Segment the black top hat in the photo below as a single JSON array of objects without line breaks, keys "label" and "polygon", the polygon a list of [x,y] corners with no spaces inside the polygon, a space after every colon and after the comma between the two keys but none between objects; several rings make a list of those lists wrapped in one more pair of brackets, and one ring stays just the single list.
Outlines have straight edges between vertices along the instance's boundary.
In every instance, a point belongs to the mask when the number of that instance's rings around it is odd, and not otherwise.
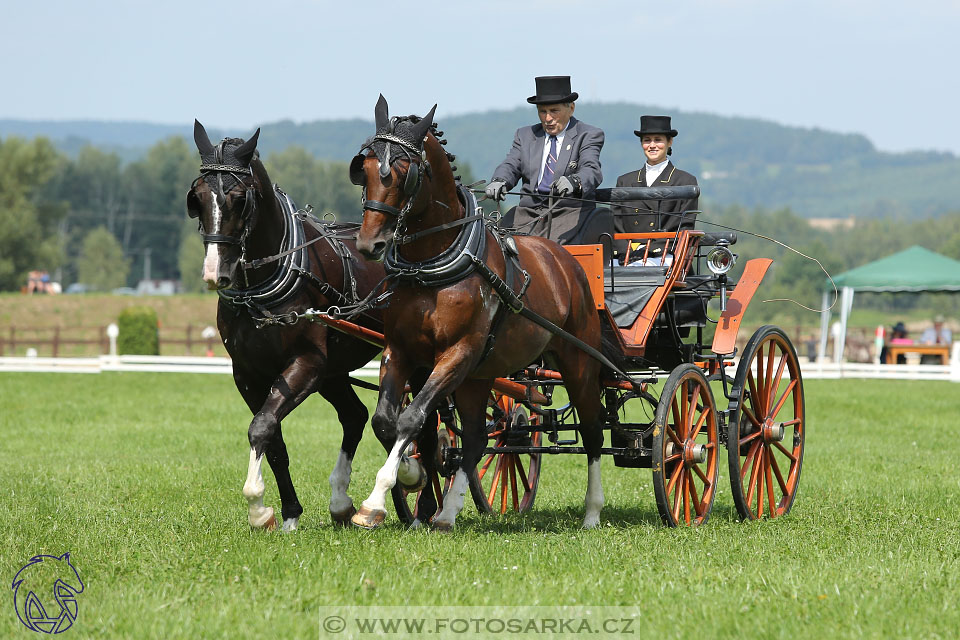
[{"label": "black top hat", "polygon": [[898,322],[892,327],[893,332],[898,332],[906,334],[906,328],[903,322]]},{"label": "black top hat", "polygon": [[678,135],[677,130],[673,129],[671,125],[671,116],[661,116],[643,115],[641,118],[640,130],[634,130],[635,135],[639,137],[650,134],[663,134],[672,138]]},{"label": "black top hat", "polygon": [[544,76],[535,78],[536,86],[536,95],[530,97],[526,100],[532,104],[552,104],[573,102],[579,98],[578,93],[571,91],[570,76]]}]

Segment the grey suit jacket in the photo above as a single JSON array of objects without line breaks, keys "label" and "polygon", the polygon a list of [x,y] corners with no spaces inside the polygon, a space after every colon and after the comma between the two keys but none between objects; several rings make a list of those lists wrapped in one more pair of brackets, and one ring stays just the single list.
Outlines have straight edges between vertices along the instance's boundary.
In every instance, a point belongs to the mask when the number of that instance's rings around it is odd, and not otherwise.
[{"label": "grey suit jacket", "polygon": [[[546,135],[542,124],[518,128],[511,148],[506,158],[495,170],[491,181],[502,180],[510,191],[522,179],[520,207],[532,207],[546,203],[546,198],[536,193],[536,184],[542,168],[542,157]],[[564,135],[562,147],[559,152],[555,178],[562,176],[577,176],[584,192],[581,197],[589,199],[594,197],[594,191],[602,181],[602,176],[599,156],[604,142],[604,134],[602,130],[571,117]],[[566,199],[555,203],[558,208],[594,209],[595,204]]]}]

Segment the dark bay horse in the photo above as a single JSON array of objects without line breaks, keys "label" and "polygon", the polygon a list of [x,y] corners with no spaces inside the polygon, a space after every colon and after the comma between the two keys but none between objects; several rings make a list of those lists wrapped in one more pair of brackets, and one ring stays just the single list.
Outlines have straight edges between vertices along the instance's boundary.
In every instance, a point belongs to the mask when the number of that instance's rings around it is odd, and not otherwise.
[{"label": "dark bay horse", "polygon": [[[351,180],[364,186],[364,214],[356,248],[368,259],[382,260],[399,283],[383,316],[387,345],[381,364],[381,388],[372,426],[382,440],[395,442],[376,478],[376,486],[351,520],[360,527],[373,528],[383,522],[385,496],[396,481],[404,450],[417,433],[426,415],[438,401],[452,393],[461,418],[463,454],[453,482],[432,525],[444,531],[453,527],[467,488],[487,442],[485,410],[494,378],[516,372],[545,354],[562,374],[566,388],[579,417],[579,431],[589,460],[584,528],[597,526],[603,498],[600,476],[600,454],[602,445],[600,363],[570,343],[520,315],[504,311],[506,304],[478,263],[485,265],[519,295],[524,306],[598,350],[601,346],[601,327],[585,274],[574,258],[561,246],[539,237],[507,238],[502,246],[516,247],[521,269],[510,268],[500,241],[485,224],[469,191],[459,187],[432,121],[436,107],[425,117],[389,118],[387,102],[381,95],[375,111],[377,130],[351,164]],[[426,383],[410,405],[401,411],[401,398],[406,381],[427,371]],[[530,286],[521,291],[527,272]]]},{"label": "dark bay horse", "polygon": [[[256,151],[258,132],[248,141],[229,137],[215,147],[198,121],[193,135],[201,157],[201,173],[187,194],[188,215],[198,219],[206,250],[202,278],[220,294],[217,323],[222,340],[232,359],[235,384],[254,416],[248,431],[250,457],[243,493],[249,505],[249,522],[252,528],[276,529],[274,509],[263,505],[264,489],[261,466],[265,455],[277,481],[284,532],[296,529],[302,511],[289,472],[289,461],[280,422],[312,393],[317,392],[334,407],[344,430],[339,456],[329,480],[332,491],[329,508],[334,523],[345,524],[356,509],[347,493],[353,459],[369,414],[349,381],[349,373],[372,359],[380,349],[314,322],[275,322],[292,311],[323,310],[352,298],[365,296],[384,278],[383,266],[358,258],[353,242],[336,237],[345,230],[299,214],[289,197],[273,185]],[[377,331],[383,330],[379,315],[365,315],[357,322]]]}]

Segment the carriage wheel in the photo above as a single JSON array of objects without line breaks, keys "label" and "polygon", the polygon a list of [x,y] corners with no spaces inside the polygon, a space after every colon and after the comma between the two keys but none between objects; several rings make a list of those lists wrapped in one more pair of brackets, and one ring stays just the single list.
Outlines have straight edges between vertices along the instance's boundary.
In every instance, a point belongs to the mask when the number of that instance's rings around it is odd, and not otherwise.
[{"label": "carriage wheel", "polygon": [[712,390],[701,369],[691,364],[684,364],[674,369],[664,384],[657,408],[653,441],[653,481],[658,509],[664,524],[673,527],[681,525],[695,526],[705,523],[709,516],[717,488],[719,445],[717,426],[717,412]]},{"label": "carriage wheel", "polygon": [[732,391],[738,398],[738,409],[730,422],[728,434],[728,456],[733,498],[740,516],[745,519],[780,516],[789,512],[796,496],[803,459],[805,424],[805,410],[802,377],[796,352],[788,337],[777,327],[768,325],[757,330],[744,349],[737,371]]},{"label": "carriage wheel", "polygon": [[[391,493],[397,515],[399,519],[409,526],[418,518],[417,505],[422,490],[415,492],[408,491],[398,484],[391,489]],[[452,483],[452,478],[444,478],[435,470],[433,473],[428,473],[428,482],[432,485],[437,504],[437,514],[443,508],[443,497]],[[452,425],[446,425],[441,423],[439,415],[435,413],[437,420],[438,454],[442,455],[444,447],[458,447],[458,441],[456,433],[451,429]],[[418,457],[417,445],[415,440],[408,450],[408,455]],[[410,403],[410,397],[408,393],[403,401],[403,407]],[[424,524],[436,514],[430,514],[429,518],[419,520]]]},{"label": "carriage wheel", "polygon": [[[490,453],[483,456],[478,465],[476,477],[470,479],[471,493],[480,512],[495,512],[503,514],[510,510],[522,513],[529,511],[534,503],[540,478],[541,454],[507,453]],[[540,446],[542,433],[538,431],[532,433],[520,432],[515,427],[525,429],[529,424],[539,424],[539,416],[529,416],[527,409],[510,397],[493,393],[488,408],[488,430],[489,446],[496,448],[507,446]]]}]

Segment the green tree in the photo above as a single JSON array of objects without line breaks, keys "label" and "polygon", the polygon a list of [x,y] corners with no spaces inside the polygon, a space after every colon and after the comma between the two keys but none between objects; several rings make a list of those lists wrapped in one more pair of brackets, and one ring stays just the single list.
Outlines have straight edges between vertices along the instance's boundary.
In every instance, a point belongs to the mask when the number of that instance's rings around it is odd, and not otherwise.
[{"label": "green tree", "polygon": [[108,290],[125,285],[130,269],[130,262],[124,256],[122,248],[116,238],[104,227],[98,227],[87,234],[83,240],[81,253],[78,259],[78,274],[81,281],[98,290]]},{"label": "green tree", "polygon": [[198,173],[199,163],[195,149],[188,146],[184,138],[174,137],[158,143],[151,148],[144,159],[125,168],[122,180],[126,188],[124,204],[118,220],[118,237],[126,254],[141,253],[146,249],[151,249],[152,278],[175,278],[179,271],[178,259],[181,240],[180,230],[185,216],[185,195],[189,186]]},{"label": "green tree", "polygon": [[27,272],[36,269],[54,270],[62,264],[63,249],[57,234],[57,226],[64,215],[64,208],[54,201],[47,199],[45,188],[64,160],[46,138],[39,138],[28,142],[14,136],[0,141],[0,251],[0,290],[17,290],[26,282]]}]

